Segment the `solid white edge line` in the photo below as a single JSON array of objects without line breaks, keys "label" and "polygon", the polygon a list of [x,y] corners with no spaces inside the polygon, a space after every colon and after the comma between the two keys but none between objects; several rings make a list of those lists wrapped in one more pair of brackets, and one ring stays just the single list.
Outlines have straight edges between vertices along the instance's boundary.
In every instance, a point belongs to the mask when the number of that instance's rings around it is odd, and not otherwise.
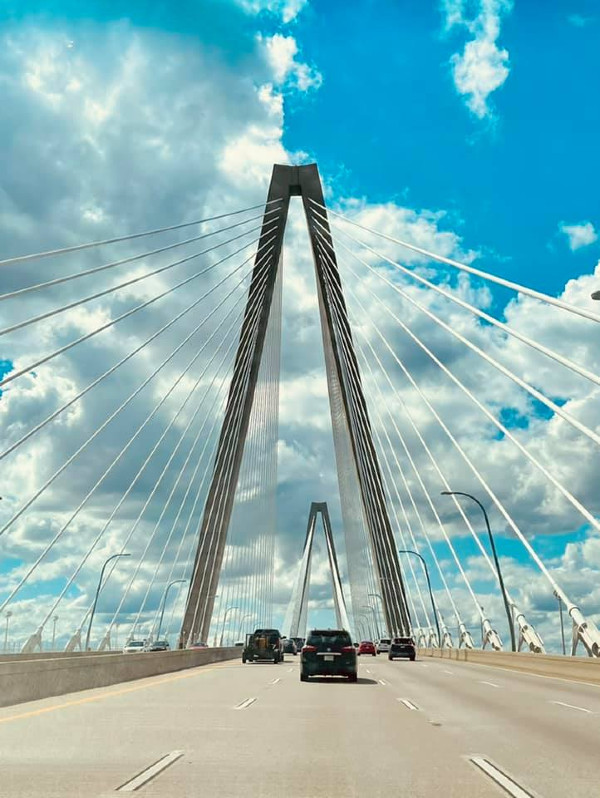
[{"label": "solid white edge line", "polygon": [[514,798],[533,798],[532,794],[519,785],[514,779],[506,774],[486,759],[478,756],[470,756],[469,760],[497,784],[503,788],[508,794]]},{"label": "solid white edge line", "polygon": [[234,709],[239,710],[245,709],[255,702],[258,699],[255,697],[250,698],[246,699],[239,704],[234,707]]},{"label": "solid white edge line", "polygon": [[573,709],[585,713],[592,714],[591,710],[574,705],[569,704],[564,702],[554,700],[549,703]]},{"label": "solid white edge line", "polygon": [[496,688],[497,688],[501,687],[499,685],[488,681],[480,680],[480,683],[483,684]]},{"label": "solid white edge line", "polygon": [[136,776],[118,788],[116,791],[127,792],[132,792],[137,790],[159,774],[181,757],[183,756],[184,751],[173,751],[166,755]]},{"label": "solid white edge line", "polygon": [[405,706],[410,710],[417,711],[419,711],[419,707],[417,706],[412,702],[408,699],[397,698],[397,701],[401,703]]}]

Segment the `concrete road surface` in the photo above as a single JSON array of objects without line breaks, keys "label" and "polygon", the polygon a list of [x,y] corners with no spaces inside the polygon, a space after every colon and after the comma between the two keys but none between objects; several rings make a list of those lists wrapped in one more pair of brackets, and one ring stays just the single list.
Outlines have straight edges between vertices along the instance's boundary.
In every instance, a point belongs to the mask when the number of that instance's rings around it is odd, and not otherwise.
[{"label": "concrete road surface", "polygon": [[600,795],[598,771],[600,744],[600,688],[483,666],[426,659],[414,663],[367,657],[359,659],[359,683],[325,680],[299,681],[299,657],[288,656],[280,665],[225,663],[115,686],[0,709],[0,797],[5,798],[80,798],[113,796],[134,791],[144,798],[202,798],[210,796],[287,796],[381,796],[481,798],[511,795],[521,798],[587,798]]}]

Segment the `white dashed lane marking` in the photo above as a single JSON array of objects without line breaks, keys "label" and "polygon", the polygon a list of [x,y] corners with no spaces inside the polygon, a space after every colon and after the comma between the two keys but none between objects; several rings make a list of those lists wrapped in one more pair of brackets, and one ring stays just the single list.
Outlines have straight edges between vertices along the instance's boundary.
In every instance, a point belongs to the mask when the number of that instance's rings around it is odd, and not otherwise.
[{"label": "white dashed lane marking", "polygon": [[239,710],[245,709],[257,701],[256,697],[246,699],[239,704],[234,707],[234,709]]},{"label": "white dashed lane marking", "polygon": [[588,714],[592,714],[591,710],[577,706],[566,703],[559,701],[553,701],[549,703],[579,711]]},{"label": "white dashed lane marking", "polygon": [[169,753],[121,786],[115,791],[128,792],[136,791],[159,774],[176,761],[183,756],[183,751],[174,751]]},{"label": "white dashed lane marking", "polygon": [[414,703],[407,699],[397,698],[397,700],[410,710],[415,711],[419,711],[419,707],[414,704]]},{"label": "white dashed lane marking", "polygon": [[472,756],[468,759],[498,785],[503,788],[506,793],[514,798],[533,798],[532,794],[524,788],[513,778],[483,757],[477,756]]}]

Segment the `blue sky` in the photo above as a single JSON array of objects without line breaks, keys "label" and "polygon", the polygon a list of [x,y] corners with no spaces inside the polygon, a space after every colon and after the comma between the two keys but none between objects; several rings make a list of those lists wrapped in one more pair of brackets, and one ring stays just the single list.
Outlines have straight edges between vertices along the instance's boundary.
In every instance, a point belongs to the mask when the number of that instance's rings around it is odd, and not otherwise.
[{"label": "blue sky", "polygon": [[[286,115],[285,143],[292,149],[308,148],[326,175],[339,175],[338,189],[352,195],[366,194],[372,202],[402,198],[412,206],[447,210],[464,222],[460,229],[468,246],[502,256],[501,274],[552,293],[561,289],[567,277],[579,274],[586,261],[593,267],[599,247],[571,254],[565,239],[557,236],[559,222],[586,219],[598,208],[595,198],[599,176],[597,134],[600,123],[600,106],[594,100],[593,86],[597,84],[600,20],[598,3],[519,1],[503,20],[500,43],[509,50],[511,69],[505,84],[491,96],[493,118],[476,120],[456,95],[448,62],[464,38],[458,33],[443,34],[439,3],[375,2],[360,0],[351,4],[334,2],[313,3],[314,11],[300,16],[297,29],[305,57],[317,64],[324,77],[322,88],[307,102],[293,105]],[[568,22],[574,11],[591,20],[582,26]]]}]

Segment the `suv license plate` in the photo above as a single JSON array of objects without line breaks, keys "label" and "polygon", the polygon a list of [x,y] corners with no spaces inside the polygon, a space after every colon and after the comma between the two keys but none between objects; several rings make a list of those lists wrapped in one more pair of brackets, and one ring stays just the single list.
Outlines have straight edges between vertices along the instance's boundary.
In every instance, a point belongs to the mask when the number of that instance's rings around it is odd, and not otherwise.
[{"label": "suv license plate", "polygon": [[324,658],[325,661],[334,661],[334,656],[330,655],[325,655]]}]

